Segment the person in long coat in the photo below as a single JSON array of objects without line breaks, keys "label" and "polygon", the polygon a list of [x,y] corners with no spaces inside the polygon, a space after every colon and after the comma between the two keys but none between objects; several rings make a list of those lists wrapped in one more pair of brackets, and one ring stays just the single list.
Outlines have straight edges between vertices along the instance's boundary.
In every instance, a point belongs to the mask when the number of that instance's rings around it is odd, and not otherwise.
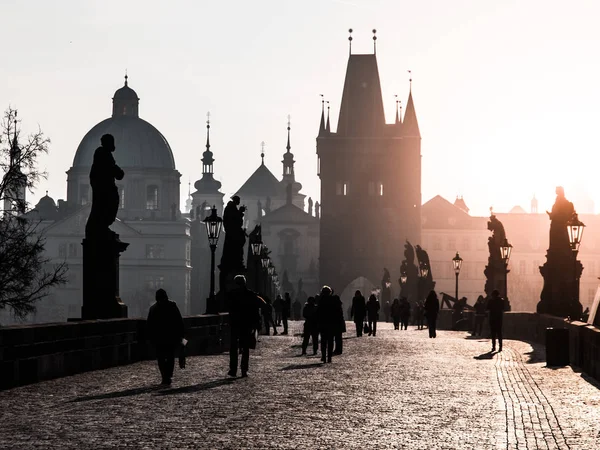
[{"label": "person in long coat", "polygon": [[175,354],[184,336],[184,323],[180,312],[176,303],[169,300],[167,293],[164,289],[158,289],[155,294],[156,302],[150,308],[146,324],[148,335],[155,349],[158,364],[162,379],[162,384],[170,385],[171,383],[174,370],[175,358]]},{"label": "person in long coat", "polygon": [[407,328],[411,313],[411,306],[407,299],[404,297],[402,297],[400,304],[401,309],[400,316],[401,325],[401,329],[407,330]]},{"label": "person in long coat", "polygon": [[377,324],[379,317],[380,304],[377,298],[374,294],[371,294],[368,301],[366,305],[367,312],[367,316],[370,330],[369,335],[376,336]]},{"label": "person in long coat", "polygon": [[343,333],[346,332],[346,328],[343,310],[343,303],[338,295],[334,295],[333,299],[336,309],[336,315],[337,317],[335,325],[334,335],[335,347],[333,353],[337,355],[342,354],[343,346]]},{"label": "person in long coat", "polygon": [[395,330],[399,330],[399,326],[401,318],[401,306],[399,302],[398,298],[395,298],[391,306],[391,314]]},{"label": "person in long coat", "polygon": [[363,333],[363,322],[366,315],[366,303],[365,299],[360,290],[356,290],[355,295],[352,300],[352,304],[350,314],[350,318],[353,319],[355,324],[357,337],[361,337]]},{"label": "person in long coat", "polygon": [[336,329],[336,322],[339,318],[338,315],[337,306],[333,299],[331,287],[324,286],[321,291],[317,308],[317,313],[318,327],[321,338],[321,352],[322,356],[321,361],[331,363],[334,343],[334,336]]},{"label": "person in long coat", "polygon": [[302,355],[306,355],[306,351],[310,340],[312,337],[313,355],[316,355],[318,348],[318,337],[319,333],[317,321],[317,307],[315,302],[315,298],[311,296],[312,297],[308,297],[307,301],[303,309],[303,316],[305,320],[304,325],[302,348]]},{"label": "person in long coat", "polygon": [[428,295],[424,306],[425,312],[425,316],[427,320],[429,333],[429,338],[436,338],[436,326],[437,318],[440,307],[439,300],[436,293],[432,290]]},{"label": "person in long coat", "polygon": [[489,312],[489,320],[492,343],[492,352],[496,351],[496,338],[498,339],[499,347],[499,351],[502,352],[502,342],[503,344],[502,334],[503,316],[505,308],[505,303],[503,298],[499,294],[499,290],[493,290],[490,299],[488,300],[487,309]]}]

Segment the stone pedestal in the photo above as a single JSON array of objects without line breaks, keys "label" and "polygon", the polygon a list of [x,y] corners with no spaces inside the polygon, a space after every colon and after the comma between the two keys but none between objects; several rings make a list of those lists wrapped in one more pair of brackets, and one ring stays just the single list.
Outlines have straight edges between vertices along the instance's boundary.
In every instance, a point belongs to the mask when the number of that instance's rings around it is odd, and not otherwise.
[{"label": "stone pedestal", "polygon": [[117,233],[112,232],[101,238],[91,238],[87,237],[82,241],[83,251],[83,296],[82,319],[87,320],[119,318],[127,318],[127,307],[119,297],[119,262],[120,254],[125,251],[129,244],[120,241]]}]

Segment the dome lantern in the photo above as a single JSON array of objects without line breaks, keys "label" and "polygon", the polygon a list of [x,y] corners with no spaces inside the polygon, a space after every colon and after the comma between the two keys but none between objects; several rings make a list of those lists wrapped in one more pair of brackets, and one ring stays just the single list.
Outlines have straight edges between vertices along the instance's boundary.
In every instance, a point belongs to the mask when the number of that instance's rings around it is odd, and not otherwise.
[{"label": "dome lantern", "polygon": [[128,76],[125,74],[125,79],[124,86],[116,91],[113,98],[113,110],[112,115],[113,117],[124,116],[128,116],[139,117],[139,99],[135,91],[128,86]]}]

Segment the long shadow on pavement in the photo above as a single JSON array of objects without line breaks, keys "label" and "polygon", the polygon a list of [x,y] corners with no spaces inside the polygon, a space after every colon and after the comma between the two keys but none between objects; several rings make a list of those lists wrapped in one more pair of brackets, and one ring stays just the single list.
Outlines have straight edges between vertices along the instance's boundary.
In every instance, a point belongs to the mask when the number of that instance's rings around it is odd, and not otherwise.
[{"label": "long shadow on pavement", "polygon": [[496,352],[487,352],[477,356],[474,356],[474,359],[479,360],[486,360],[493,359],[493,357]]},{"label": "long shadow on pavement", "polygon": [[159,390],[165,388],[165,386],[158,385],[152,385],[154,386],[149,386],[129,389],[121,391],[112,392],[101,394],[79,397],[68,401],[68,403],[78,402],[107,399],[125,397],[144,394]]},{"label": "long shadow on pavement", "polygon": [[320,363],[312,363],[310,364],[293,364],[280,369],[281,371],[294,370],[305,369],[309,369],[313,368],[320,367],[324,364]]},{"label": "long shadow on pavement", "polygon": [[198,392],[203,391],[222,386],[231,384],[237,380],[234,378],[227,378],[223,379],[220,379],[194,385],[184,386],[182,387],[164,390],[159,391],[156,395],[168,395],[188,393]]}]

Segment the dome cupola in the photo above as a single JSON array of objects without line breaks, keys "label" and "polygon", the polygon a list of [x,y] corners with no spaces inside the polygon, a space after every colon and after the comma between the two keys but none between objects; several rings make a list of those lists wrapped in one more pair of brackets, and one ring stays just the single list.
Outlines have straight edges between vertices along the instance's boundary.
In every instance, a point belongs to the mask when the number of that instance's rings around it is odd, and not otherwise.
[{"label": "dome cupola", "polygon": [[128,76],[125,74],[125,79],[124,86],[116,91],[113,98],[113,108],[112,117],[123,116],[128,116],[139,117],[139,99],[135,91],[128,86]]}]

